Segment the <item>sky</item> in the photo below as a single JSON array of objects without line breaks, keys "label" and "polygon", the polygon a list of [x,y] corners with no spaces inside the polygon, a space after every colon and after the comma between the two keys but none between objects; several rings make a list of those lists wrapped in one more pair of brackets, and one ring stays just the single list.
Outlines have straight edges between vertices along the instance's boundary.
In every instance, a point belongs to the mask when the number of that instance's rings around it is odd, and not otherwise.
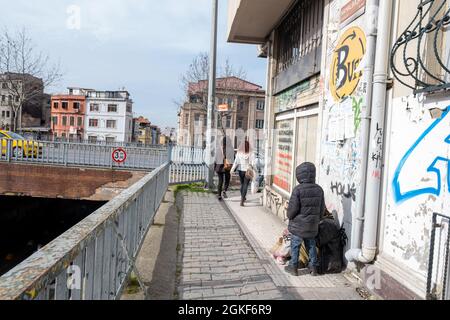
[{"label": "sky", "polygon": [[[47,89],[47,93],[65,93],[68,86],[90,88],[100,90],[116,90],[125,87],[130,93],[134,102],[135,116],[143,115],[162,128],[177,126],[177,107],[174,101],[184,97],[179,81],[180,75],[187,70],[192,59],[200,52],[209,52],[210,43],[211,7],[211,0],[36,0],[2,1],[2,16],[0,20],[0,27],[11,31],[26,28],[37,48],[49,55],[53,63],[60,62],[63,78],[59,83]],[[256,45],[229,44],[226,40],[227,20],[227,0],[219,0],[218,65],[223,64],[227,57],[232,64],[238,67],[242,66],[247,73],[247,80],[265,87],[266,59],[257,58]]]}]

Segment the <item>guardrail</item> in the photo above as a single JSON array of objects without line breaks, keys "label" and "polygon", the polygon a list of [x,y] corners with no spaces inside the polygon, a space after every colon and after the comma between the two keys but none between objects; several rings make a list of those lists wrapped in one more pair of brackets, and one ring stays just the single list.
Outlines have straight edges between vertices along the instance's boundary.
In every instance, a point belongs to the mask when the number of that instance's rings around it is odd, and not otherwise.
[{"label": "guardrail", "polygon": [[161,166],[59,237],[0,278],[0,300],[112,300],[120,298],[130,274],[135,267],[135,259],[157,211],[163,199],[169,183],[169,163]]},{"label": "guardrail", "polygon": [[[183,164],[197,165],[205,163],[205,152],[202,148],[179,146],[132,147],[122,147],[122,144],[103,145],[84,143],[40,141],[22,140],[0,139],[1,152],[0,153],[0,161],[38,163],[71,166],[103,167],[119,169],[152,170],[169,161],[178,164]],[[120,148],[124,149],[126,153],[126,160],[122,163],[116,163],[113,159],[112,155],[114,150]]]},{"label": "guardrail", "polygon": [[428,269],[427,290],[427,300],[450,300],[450,232],[450,217],[435,212],[433,215],[431,237]]},{"label": "guardrail", "polygon": [[108,146],[92,144],[88,144],[61,142],[53,142],[1,139],[0,142],[1,149],[0,156],[0,161],[37,163],[70,166],[102,167],[120,169],[147,170],[153,170],[169,160],[169,148],[165,147],[161,148],[149,148],[129,147],[125,148],[127,156],[126,161],[122,163],[116,163],[113,159],[112,155],[117,146]]},{"label": "guardrail", "polygon": [[180,184],[186,184],[193,183],[202,182],[206,181],[207,173],[207,168],[206,164],[188,164],[172,163],[170,169],[170,175],[169,182],[171,185]]}]

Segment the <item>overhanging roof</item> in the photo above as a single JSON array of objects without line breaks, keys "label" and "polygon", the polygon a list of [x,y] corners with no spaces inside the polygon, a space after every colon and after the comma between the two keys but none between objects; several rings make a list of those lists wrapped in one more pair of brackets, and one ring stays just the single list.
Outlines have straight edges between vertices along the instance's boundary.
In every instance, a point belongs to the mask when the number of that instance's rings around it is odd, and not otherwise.
[{"label": "overhanging roof", "polygon": [[267,37],[287,12],[295,0],[229,0],[228,5],[228,41],[236,43],[261,44],[265,43]]}]

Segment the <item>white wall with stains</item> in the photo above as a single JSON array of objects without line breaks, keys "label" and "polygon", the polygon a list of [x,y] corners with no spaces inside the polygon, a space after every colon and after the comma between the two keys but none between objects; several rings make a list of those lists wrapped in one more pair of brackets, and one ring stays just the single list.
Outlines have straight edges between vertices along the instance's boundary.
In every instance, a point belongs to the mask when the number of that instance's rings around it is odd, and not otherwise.
[{"label": "white wall with stains", "polygon": [[450,208],[449,170],[450,158],[450,108],[450,97],[440,96],[419,97],[409,96],[393,99],[390,111],[390,126],[387,128],[390,142],[386,149],[388,159],[385,174],[387,189],[384,212],[383,223],[381,227],[383,238],[381,250],[383,254],[391,257],[394,261],[419,274],[425,279],[427,275],[430,243],[430,237],[433,211],[449,215]]}]

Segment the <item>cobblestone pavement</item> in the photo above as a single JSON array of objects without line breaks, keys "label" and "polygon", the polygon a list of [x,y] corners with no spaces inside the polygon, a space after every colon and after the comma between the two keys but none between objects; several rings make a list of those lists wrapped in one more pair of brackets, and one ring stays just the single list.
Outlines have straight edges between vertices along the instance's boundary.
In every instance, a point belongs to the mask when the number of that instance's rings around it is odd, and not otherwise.
[{"label": "cobblestone pavement", "polygon": [[233,217],[223,204],[216,199],[214,195],[205,193],[185,193],[178,196],[183,197],[183,215],[181,228],[182,234],[181,240],[183,251],[179,264],[181,271],[178,288],[179,298],[185,300],[205,299],[210,300],[218,299],[223,300],[231,299],[236,300],[262,300],[295,299],[293,295],[277,287],[267,272],[263,262],[258,257],[247,241]]},{"label": "cobblestone pavement", "polygon": [[[223,202],[219,202],[213,194],[201,193],[180,193],[183,215],[180,230],[181,235],[180,240],[183,249],[178,262],[179,270],[178,293],[180,299],[189,300],[212,300],[216,299],[251,300],[301,300],[305,299],[328,300],[361,299],[354,287],[343,275],[329,275],[321,277],[313,277],[309,275],[298,277],[289,276],[273,261],[268,253],[261,246],[241,220],[236,219]],[[241,214],[246,210],[250,215],[262,214],[262,208],[252,208],[238,209]],[[271,228],[264,220],[251,221],[252,225],[261,224]]]}]

